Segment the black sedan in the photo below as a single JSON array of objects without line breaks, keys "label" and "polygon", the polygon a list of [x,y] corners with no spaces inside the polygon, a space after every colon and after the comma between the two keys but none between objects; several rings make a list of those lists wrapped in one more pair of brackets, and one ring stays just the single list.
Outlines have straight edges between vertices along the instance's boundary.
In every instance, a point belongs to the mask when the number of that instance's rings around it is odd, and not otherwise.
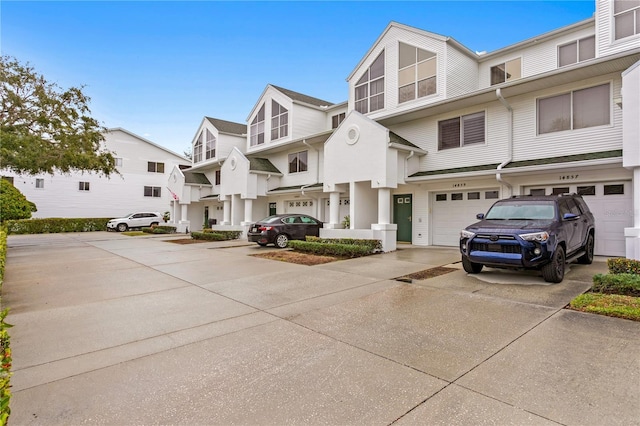
[{"label": "black sedan", "polygon": [[304,240],[306,236],[319,236],[319,229],[323,227],[323,223],[317,219],[307,215],[301,214],[279,214],[270,216],[251,225],[247,234],[249,242],[256,242],[258,245],[263,246],[272,243],[279,248],[285,248],[288,244],[289,240]]}]

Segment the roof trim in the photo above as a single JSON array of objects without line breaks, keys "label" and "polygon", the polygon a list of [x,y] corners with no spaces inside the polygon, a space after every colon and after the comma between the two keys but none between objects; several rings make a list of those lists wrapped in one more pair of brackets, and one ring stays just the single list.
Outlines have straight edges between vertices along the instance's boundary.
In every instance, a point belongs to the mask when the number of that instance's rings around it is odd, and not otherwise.
[{"label": "roof trim", "polygon": [[136,134],[121,127],[116,127],[114,128],[108,128],[107,131],[109,133],[117,131],[120,131],[147,143],[164,151],[178,157],[186,162],[190,164],[192,161],[182,155],[176,153],[160,145],[142,137]]}]

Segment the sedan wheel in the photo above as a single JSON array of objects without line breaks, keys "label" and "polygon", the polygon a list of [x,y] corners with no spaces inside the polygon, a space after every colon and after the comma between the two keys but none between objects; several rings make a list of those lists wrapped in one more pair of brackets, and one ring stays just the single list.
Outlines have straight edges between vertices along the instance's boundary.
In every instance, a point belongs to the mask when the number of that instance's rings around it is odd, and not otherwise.
[{"label": "sedan wheel", "polygon": [[128,227],[127,224],[123,223],[121,223],[117,225],[117,230],[121,232],[123,232],[127,231]]},{"label": "sedan wheel", "polygon": [[274,244],[275,242],[276,247],[281,248],[286,248],[288,244],[289,240],[288,236],[285,234],[278,234],[275,238]]}]

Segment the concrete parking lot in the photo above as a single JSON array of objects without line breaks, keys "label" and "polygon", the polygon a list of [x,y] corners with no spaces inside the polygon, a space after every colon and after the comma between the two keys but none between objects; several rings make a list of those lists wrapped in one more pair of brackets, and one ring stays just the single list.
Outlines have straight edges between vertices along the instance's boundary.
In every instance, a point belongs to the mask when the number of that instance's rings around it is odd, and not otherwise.
[{"label": "concrete parking lot", "polygon": [[[2,301],[10,310],[13,369],[10,425],[41,424],[45,425],[106,424],[272,425],[293,424],[366,425],[412,424],[441,425],[511,424],[516,425],[640,425],[640,323],[563,309],[570,300],[590,287],[592,274],[607,271],[603,258],[590,265],[571,265],[563,283],[550,285],[536,275],[487,270],[473,277],[461,270],[457,249],[402,246],[396,252],[314,266],[296,265],[250,256],[270,249],[238,241],[179,245],[157,236],[130,237],[115,232],[10,236]],[[439,266],[455,268],[454,272],[406,284],[394,278]]]}]

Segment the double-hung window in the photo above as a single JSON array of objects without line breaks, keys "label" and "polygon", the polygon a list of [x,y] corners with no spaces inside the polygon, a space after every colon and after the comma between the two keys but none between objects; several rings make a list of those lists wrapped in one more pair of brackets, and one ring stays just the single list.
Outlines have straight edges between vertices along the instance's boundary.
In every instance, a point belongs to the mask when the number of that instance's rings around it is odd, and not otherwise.
[{"label": "double-hung window", "polygon": [[43,189],[44,187],[44,179],[40,178],[36,178],[35,181],[35,188],[39,189]]},{"label": "double-hung window", "polygon": [[90,182],[79,181],[79,191],[90,191]]},{"label": "double-hung window", "polygon": [[485,112],[471,114],[440,121],[438,124],[438,149],[441,150],[476,144],[480,144],[485,142]]},{"label": "double-hung window", "polygon": [[558,47],[558,66],[560,67],[595,58],[595,36],[590,36]]},{"label": "double-hung window", "polygon": [[264,143],[265,121],[265,105],[263,104],[254,118],[251,123],[250,128],[250,145],[255,146]]},{"label": "double-hung window", "polygon": [[144,186],[144,196],[147,197],[154,197],[158,198],[161,197],[161,187],[149,186]]},{"label": "double-hung window", "polygon": [[437,67],[436,54],[432,52],[425,50],[400,42],[399,45],[399,60],[398,64],[399,68],[398,74],[399,90],[398,102],[401,103],[430,95],[436,93],[436,81]]},{"label": "double-hung window", "polygon": [[193,154],[193,159],[194,163],[202,162],[203,148],[204,136],[202,132],[201,132],[198,137],[194,145]]},{"label": "double-hung window", "polygon": [[384,77],[385,55],[384,50],[374,61],[370,67],[366,70],[360,79],[356,82],[355,89],[355,110],[364,114],[384,108]]},{"label": "double-hung window", "polygon": [[212,132],[210,130],[206,129],[205,131],[206,135],[206,142],[205,157],[206,159],[210,159],[215,158],[216,154],[216,138]]},{"label": "double-hung window", "polygon": [[332,129],[334,129],[338,127],[344,120],[346,116],[346,113],[342,113],[332,116]]},{"label": "double-hung window", "polygon": [[164,163],[160,162],[148,162],[148,172],[155,173],[164,173]]},{"label": "double-hung window", "polygon": [[591,127],[610,124],[610,84],[601,85],[573,91],[550,97],[538,99],[537,104],[537,116],[538,134]]},{"label": "double-hung window", "polygon": [[614,22],[615,30],[614,34],[615,40],[617,40],[638,34],[640,34],[640,0],[614,0]]},{"label": "double-hung window", "polygon": [[221,170],[216,170],[215,173],[215,185],[220,185],[221,181]]},{"label": "double-hung window", "polygon": [[491,85],[499,84],[521,78],[522,77],[521,64],[521,58],[517,58],[501,64],[496,65],[491,68]]},{"label": "double-hung window", "polygon": [[272,119],[271,128],[271,140],[275,140],[284,137],[288,135],[288,110],[283,107],[272,99],[272,111],[271,115]]},{"label": "double-hung window", "polygon": [[294,153],[288,155],[289,173],[294,173],[303,172],[307,171],[307,163],[308,151],[302,151]]}]

